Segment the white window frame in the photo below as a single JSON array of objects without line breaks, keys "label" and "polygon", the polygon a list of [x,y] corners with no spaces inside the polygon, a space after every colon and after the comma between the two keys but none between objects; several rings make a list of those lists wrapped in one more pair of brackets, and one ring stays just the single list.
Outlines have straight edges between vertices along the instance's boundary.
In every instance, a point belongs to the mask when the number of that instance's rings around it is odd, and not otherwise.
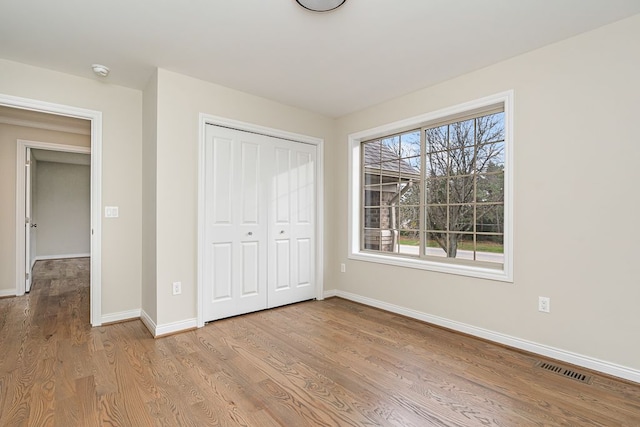
[{"label": "white window frame", "polygon": [[[513,100],[514,94],[511,90],[447,108],[348,135],[349,178],[348,231],[349,259],[413,268],[513,283]],[[504,261],[502,269],[447,262],[447,260],[439,261],[397,256],[361,250],[361,185],[361,142],[422,127],[435,122],[466,116],[502,103],[504,107],[505,143],[505,176],[504,213],[505,219],[504,228]]]}]

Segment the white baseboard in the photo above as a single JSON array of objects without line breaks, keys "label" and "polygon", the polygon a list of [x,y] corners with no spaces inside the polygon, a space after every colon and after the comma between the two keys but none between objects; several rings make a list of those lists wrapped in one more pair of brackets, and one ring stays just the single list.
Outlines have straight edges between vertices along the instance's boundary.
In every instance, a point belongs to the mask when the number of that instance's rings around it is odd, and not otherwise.
[{"label": "white baseboard", "polygon": [[337,296],[349,300],[367,305],[443,327],[498,343],[576,365],[635,382],[640,384],[640,370],[634,369],[564,350],[529,341],[455,321],[432,315],[351,293],[337,290],[325,292],[325,296]]},{"label": "white baseboard", "polygon": [[143,323],[149,331],[155,338],[156,335],[156,331],[157,327],[155,323],[147,313],[143,310],[141,310],[140,318]]},{"label": "white baseboard", "polygon": [[171,334],[197,328],[197,318],[192,318],[166,324],[157,325],[156,330],[155,337]]},{"label": "white baseboard", "polygon": [[8,289],[0,290],[0,297],[16,296],[16,289],[14,288],[10,288],[12,289]]},{"label": "white baseboard", "polygon": [[337,296],[337,290],[333,289],[334,290],[330,290],[324,291],[323,296],[325,299],[328,298]]},{"label": "white baseboard", "polygon": [[184,331],[194,329],[197,327],[197,318],[190,319],[159,325],[157,325],[143,309],[140,316],[142,321],[154,337],[158,337]]},{"label": "white baseboard", "polygon": [[128,320],[136,319],[141,317],[141,309],[132,310],[114,313],[103,315],[101,317],[101,324],[117,322]]},{"label": "white baseboard", "polygon": [[33,262],[34,264],[36,261],[45,260],[61,259],[80,258],[85,258],[90,257],[91,253],[83,253],[79,254],[71,254],[49,255],[42,255],[36,256]]}]

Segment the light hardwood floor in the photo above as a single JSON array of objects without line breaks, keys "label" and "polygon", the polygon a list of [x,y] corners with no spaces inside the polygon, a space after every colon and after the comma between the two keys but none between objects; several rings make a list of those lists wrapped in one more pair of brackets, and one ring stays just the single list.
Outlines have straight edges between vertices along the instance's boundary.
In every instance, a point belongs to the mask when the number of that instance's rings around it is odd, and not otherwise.
[{"label": "light hardwood floor", "polygon": [[594,374],[590,385],[535,368],[536,357],[341,299],[308,302],[215,322],[201,329],[154,340],[139,320],[95,328],[89,326],[88,259],[38,262],[33,288],[28,296],[0,300],[0,426],[208,426],[512,426],[640,426],[640,386]]}]

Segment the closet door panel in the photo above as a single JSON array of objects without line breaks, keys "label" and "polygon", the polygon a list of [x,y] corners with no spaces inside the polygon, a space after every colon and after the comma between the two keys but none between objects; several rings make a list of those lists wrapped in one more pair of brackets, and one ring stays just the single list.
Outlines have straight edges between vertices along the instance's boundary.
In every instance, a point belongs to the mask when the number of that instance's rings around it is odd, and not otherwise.
[{"label": "closet door panel", "polygon": [[[315,146],[277,139],[274,160],[277,170],[277,185],[272,191],[273,205],[269,211],[272,215],[273,220],[270,219],[269,236],[270,247],[269,252],[269,267],[274,267],[275,271],[269,273],[269,289],[268,306],[274,307],[315,298],[314,266],[315,248]],[[287,252],[277,249],[282,246],[287,241]],[[288,285],[284,286],[286,276]]]},{"label": "closet door panel", "polygon": [[206,157],[205,174],[205,212],[206,230],[204,259],[206,263],[203,283],[204,313],[205,321],[213,320],[267,308],[267,200],[265,195],[268,183],[267,176],[271,175],[270,168],[263,160],[265,147],[261,136],[214,126],[207,126],[205,153]]}]

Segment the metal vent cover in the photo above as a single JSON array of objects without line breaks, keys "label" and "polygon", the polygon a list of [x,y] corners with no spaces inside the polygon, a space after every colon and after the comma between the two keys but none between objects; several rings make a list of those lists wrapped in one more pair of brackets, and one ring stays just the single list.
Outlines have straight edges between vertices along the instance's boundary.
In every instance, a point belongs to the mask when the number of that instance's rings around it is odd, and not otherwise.
[{"label": "metal vent cover", "polygon": [[536,368],[543,369],[568,378],[587,384],[591,384],[592,376],[573,370],[565,368],[561,366],[548,362],[538,361],[535,365]]}]

